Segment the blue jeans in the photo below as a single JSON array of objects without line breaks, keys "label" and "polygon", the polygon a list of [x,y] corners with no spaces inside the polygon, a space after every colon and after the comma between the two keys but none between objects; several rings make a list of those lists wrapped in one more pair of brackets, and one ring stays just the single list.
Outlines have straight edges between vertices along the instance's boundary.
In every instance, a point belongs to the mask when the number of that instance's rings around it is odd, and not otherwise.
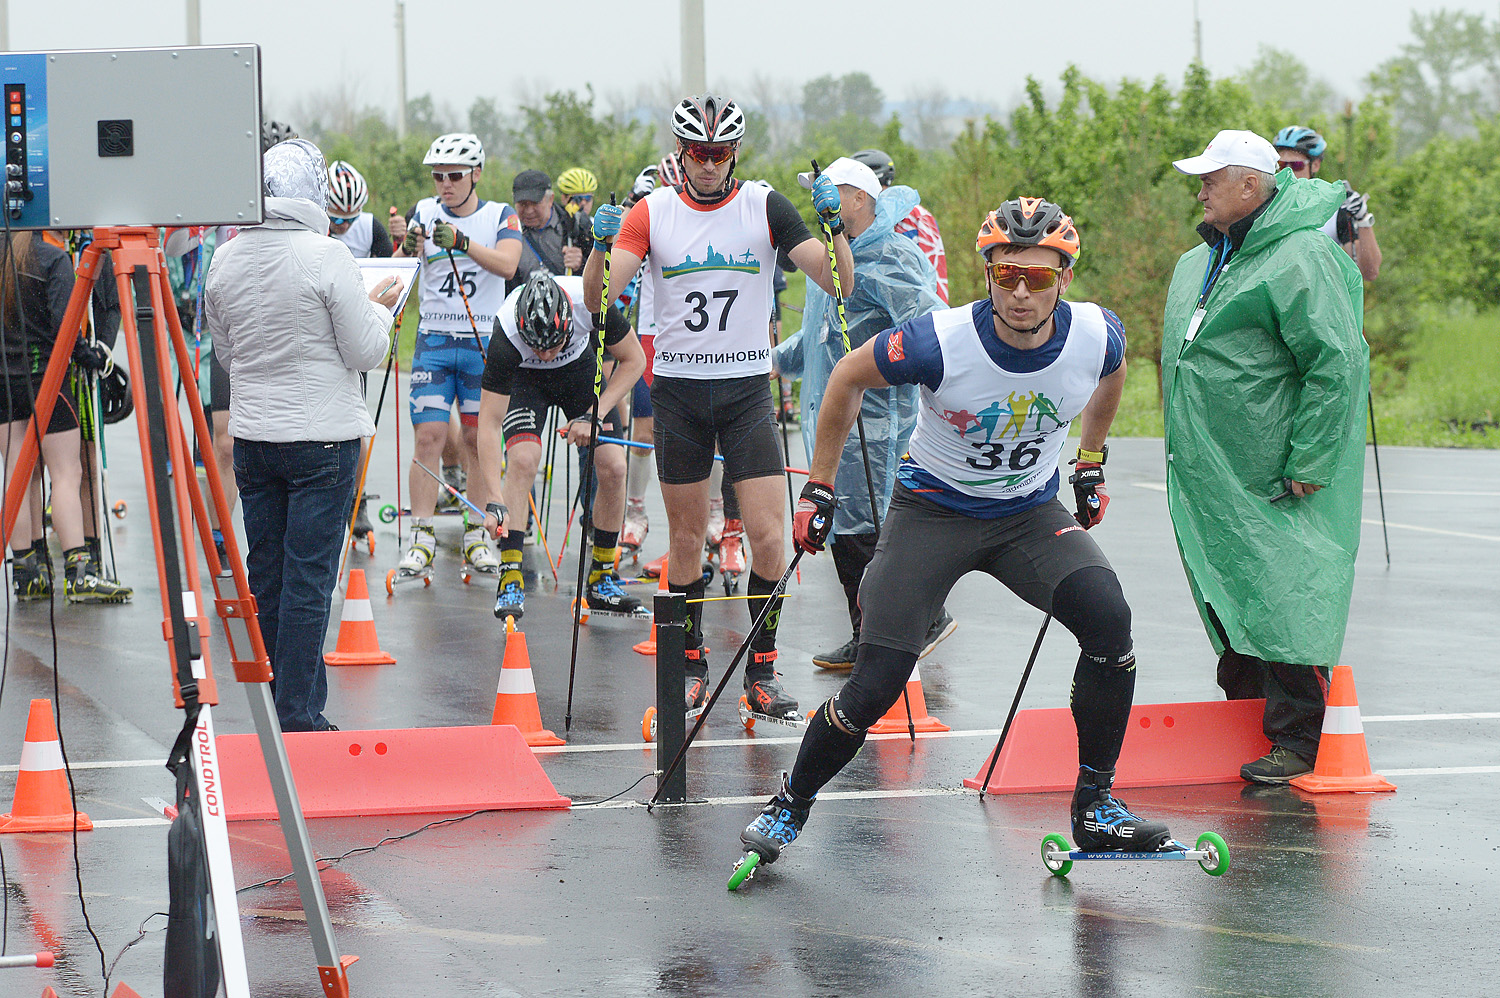
[{"label": "blue jeans", "polygon": [[351,516],[360,446],[359,439],[337,442],[261,442],[236,438],[234,445],[234,467],[241,498],[248,545],[247,568],[251,590],[257,601],[262,635],[275,677],[272,686],[281,727],[286,731],[325,730],[330,724],[322,713],[327,700],[327,680],[322,654],[330,613],[331,594],[336,584],[344,527]]}]

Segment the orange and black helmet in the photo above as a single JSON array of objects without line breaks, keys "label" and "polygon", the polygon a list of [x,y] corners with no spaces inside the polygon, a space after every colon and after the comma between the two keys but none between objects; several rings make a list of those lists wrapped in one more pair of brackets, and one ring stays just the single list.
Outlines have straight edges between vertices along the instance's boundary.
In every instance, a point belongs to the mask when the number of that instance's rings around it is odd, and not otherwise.
[{"label": "orange and black helmet", "polygon": [[1036,246],[1054,249],[1065,256],[1068,267],[1075,263],[1081,251],[1080,239],[1074,222],[1059,206],[1041,198],[1020,198],[1007,201],[988,214],[978,232],[976,250],[987,259],[991,248],[1002,245]]}]

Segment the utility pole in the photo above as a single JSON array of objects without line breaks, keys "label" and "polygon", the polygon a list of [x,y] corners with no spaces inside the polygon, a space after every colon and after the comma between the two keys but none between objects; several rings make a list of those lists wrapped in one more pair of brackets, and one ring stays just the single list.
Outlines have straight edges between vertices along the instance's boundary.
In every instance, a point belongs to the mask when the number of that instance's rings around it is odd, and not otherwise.
[{"label": "utility pole", "polygon": [[186,26],[187,44],[193,46],[202,45],[201,30],[201,13],[199,0],[186,0]]},{"label": "utility pole", "polygon": [[1202,32],[1201,21],[1199,17],[1199,5],[1198,0],[1194,0],[1193,7],[1194,37],[1194,62],[1199,65],[1203,65],[1202,44]]},{"label": "utility pole", "polygon": [[685,95],[701,94],[707,90],[706,77],[705,26],[704,0],[680,0],[681,68],[682,87]]},{"label": "utility pole", "polygon": [[404,3],[403,0],[395,0],[395,13],[397,72],[397,103],[396,128],[398,141],[404,141],[407,135],[408,113]]}]

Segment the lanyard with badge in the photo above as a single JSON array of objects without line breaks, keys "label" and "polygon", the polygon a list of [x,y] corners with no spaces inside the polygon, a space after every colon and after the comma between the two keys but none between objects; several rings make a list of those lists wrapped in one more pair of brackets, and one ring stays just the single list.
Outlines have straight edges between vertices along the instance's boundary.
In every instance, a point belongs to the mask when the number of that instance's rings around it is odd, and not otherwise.
[{"label": "lanyard with badge", "polygon": [[1190,342],[1194,340],[1206,314],[1206,302],[1209,295],[1217,281],[1227,267],[1232,253],[1231,240],[1226,236],[1214,251],[1205,273],[1199,299],[1185,335],[1185,342]]}]

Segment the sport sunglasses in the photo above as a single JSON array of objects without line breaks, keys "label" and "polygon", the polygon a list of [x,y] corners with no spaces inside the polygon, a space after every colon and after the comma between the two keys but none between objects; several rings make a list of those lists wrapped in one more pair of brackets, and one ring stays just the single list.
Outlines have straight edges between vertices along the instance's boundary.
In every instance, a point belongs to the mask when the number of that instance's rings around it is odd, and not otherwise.
[{"label": "sport sunglasses", "polygon": [[431,176],[436,183],[445,180],[455,184],[471,174],[473,167],[459,171],[432,171]]},{"label": "sport sunglasses", "polygon": [[342,216],[330,214],[329,217],[331,224],[346,224],[351,223],[359,216]]},{"label": "sport sunglasses", "polygon": [[729,161],[736,154],[736,147],[734,143],[720,143],[710,144],[693,142],[683,144],[681,148],[682,154],[698,162],[719,165]]},{"label": "sport sunglasses", "polygon": [[1011,263],[1000,262],[986,264],[986,270],[991,280],[1003,289],[1009,291],[1015,290],[1019,282],[1024,279],[1029,290],[1034,291],[1046,290],[1054,286],[1062,273],[1062,269],[1041,265],[1024,266]]},{"label": "sport sunglasses", "polygon": [[1278,169],[1290,169],[1295,173],[1303,173],[1308,171],[1310,167],[1309,162],[1304,160],[1289,161],[1285,160],[1278,160]]}]

